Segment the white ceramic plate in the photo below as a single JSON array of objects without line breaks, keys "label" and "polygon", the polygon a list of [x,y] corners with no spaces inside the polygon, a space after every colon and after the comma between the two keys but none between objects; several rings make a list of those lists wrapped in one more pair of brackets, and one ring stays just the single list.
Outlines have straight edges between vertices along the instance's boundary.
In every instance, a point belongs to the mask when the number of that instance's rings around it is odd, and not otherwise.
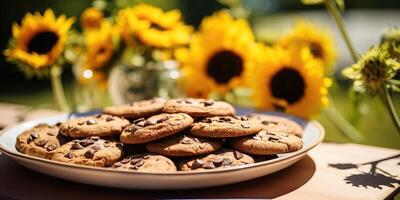
[{"label": "white ceramic plate", "polygon": [[[204,171],[199,171],[168,173],[151,173],[135,172],[113,171],[109,169],[103,168],[69,164],[29,156],[18,152],[15,147],[16,137],[22,132],[40,123],[54,124],[59,121],[63,121],[74,116],[68,115],[62,115],[57,117],[47,118],[20,124],[6,129],[0,132],[0,151],[13,160],[26,167],[41,173],[67,180],[89,184],[111,187],[139,189],[178,189],[207,187],[234,183],[252,179],[273,173],[291,165],[305,156],[307,152],[322,142],[324,135],[324,129],[317,121],[306,122],[296,118],[295,120],[302,124],[305,130],[303,139],[304,145],[302,149],[294,153],[278,155],[278,158],[247,165],[223,169],[216,169]],[[293,117],[287,116],[286,117],[294,119]]]}]

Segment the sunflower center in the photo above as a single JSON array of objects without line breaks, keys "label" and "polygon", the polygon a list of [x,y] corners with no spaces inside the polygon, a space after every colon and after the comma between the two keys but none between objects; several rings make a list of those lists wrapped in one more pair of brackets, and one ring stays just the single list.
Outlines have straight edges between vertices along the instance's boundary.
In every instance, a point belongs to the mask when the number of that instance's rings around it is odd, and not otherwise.
[{"label": "sunflower center", "polygon": [[42,54],[47,54],[52,49],[59,39],[59,37],[55,32],[49,31],[44,31],[36,34],[32,37],[28,43],[27,47],[27,51],[30,53],[35,52],[33,53]]},{"label": "sunflower center", "polygon": [[294,103],[300,100],[304,94],[305,88],[305,84],[304,80],[299,72],[295,70],[288,67],[284,67],[274,75],[269,85],[273,96],[280,99],[284,99],[290,104]]},{"label": "sunflower center", "polygon": [[225,50],[217,53],[212,56],[208,62],[207,67],[207,72],[208,76],[212,77],[217,83],[221,84],[225,84],[229,82],[233,77],[238,76],[242,73],[243,69],[243,61],[241,57],[232,51]]},{"label": "sunflower center", "polygon": [[311,42],[309,46],[311,54],[315,57],[318,58],[322,58],[323,56],[323,50],[321,46],[322,45],[317,44],[319,43]]},{"label": "sunflower center", "polygon": [[150,28],[155,29],[160,31],[164,31],[167,30],[167,29],[160,25],[156,23],[152,22],[150,26]]}]

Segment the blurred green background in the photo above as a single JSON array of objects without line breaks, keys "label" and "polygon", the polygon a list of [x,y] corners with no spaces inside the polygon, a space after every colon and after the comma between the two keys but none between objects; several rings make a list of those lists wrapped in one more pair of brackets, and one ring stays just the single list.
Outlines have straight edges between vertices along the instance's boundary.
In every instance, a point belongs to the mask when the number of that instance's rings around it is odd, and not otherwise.
[{"label": "blurred green background", "polygon": [[[351,83],[343,79],[340,73],[340,69],[351,64],[350,56],[333,22],[322,6],[303,6],[299,0],[246,0],[243,5],[253,13],[249,19],[258,39],[269,41],[290,27],[294,19],[301,17],[315,21],[318,25],[328,26],[334,33],[340,56],[337,65],[335,76],[336,82],[331,91],[334,97],[334,103],[338,108],[362,133],[365,138],[358,143],[395,148],[400,149],[400,134],[396,132],[385,109],[377,97],[363,97],[360,102],[350,102],[348,89]],[[354,0],[346,2],[346,10],[344,17],[351,36],[359,53],[365,51],[371,45],[378,42],[380,34],[384,28],[393,25],[400,26],[400,0],[382,0],[378,1],[372,0],[365,1]],[[7,102],[34,106],[53,107],[50,82],[46,79],[32,79],[28,80],[11,64],[6,62],[2,53],[0,59],[1,70],[0,75],[0,102]],[[0,43],[1,49],[5,49],[11,33],[11,26],[14,21],[19,21],[24,16],[26,12],[43,11],[47,8],[52,8],[57,15],[62,14],[69,16],[76,16],[79,23],[79,17],[83,10],[91,5],[92,0],[71,0],[67,1],[55,0],[37,0],[33,1],[23,0],[16,0],[12,1],[0,1],[1,19]],[[158,1],[152,0],[147,2],[166,9],[179,8],[182,12],[187,23],[197,27],[203,17],[209,15],[225,6],[214,0],[180,0]],[[323,114],[317,118],[326,128],[326,141],[341,142],[350,142]],[[73,76],[70,68],[66,67],[63,76],[64,85],[68,98],[73,102],[74,97],[73,86]],[[400,110],[399,94],[394,99],[397,110]],[[358,112],[353,112],[354,104],[357,104]],[[119,0],[119,2],[129,2],[129,0]],[[78,28],[78,22],[74,25]]]}]

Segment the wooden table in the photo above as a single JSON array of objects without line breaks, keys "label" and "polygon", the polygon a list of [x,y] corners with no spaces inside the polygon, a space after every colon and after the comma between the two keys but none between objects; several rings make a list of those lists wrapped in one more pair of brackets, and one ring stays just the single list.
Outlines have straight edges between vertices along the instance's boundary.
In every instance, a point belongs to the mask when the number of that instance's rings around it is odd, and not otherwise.
[{"label": "wooden table", "polygon": [[[136,199],[165,198],[253,198],[302,199],[358,199],[362,200],[373,199],[389,199],[400,192],[400,150],[352,144],[323,143],[311,151],[306,157],[290,167],[276,173],[256,179],[231,185],[202,189],[165,191],[159,190],[127,190],[101,187],[81,184],[50,177],[27,169],[13,162],[4,155],[0,155],[0,199],[94,199]],[[14,119],[30,119],[42,115],[38,110],[33,114],[28,112],[20,117]],[[51,111],[44,111],[45,115],[56,114]]]}]

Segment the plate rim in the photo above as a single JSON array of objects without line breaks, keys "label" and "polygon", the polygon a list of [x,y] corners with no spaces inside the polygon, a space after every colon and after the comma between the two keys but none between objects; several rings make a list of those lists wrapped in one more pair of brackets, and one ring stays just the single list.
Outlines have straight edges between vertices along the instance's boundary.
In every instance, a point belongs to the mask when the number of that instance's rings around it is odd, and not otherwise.
[{"label": "plate rim", "polygon": [[[40,162],[43,164],[57,165],[63,167],[73,168],[78,169],[84,169],[95,171],[116,173],[129,174],[141,175],[174,176],[195,175],[210,174],[219,173],[223,173],[259,167],[272,164],[293,158],[305,154],[310,150],[314,148],[322,142],[324,138],[325,134],[325,130],[319,122],[315,120],[312,120],[307,122],[315,126],[320,134],[316,141],[306,148],[303,148],[286,156],[280,157],[273,159],[250,164],[246,165],[236,166],[228,168],[213,169],[204,171],[182,171],[162,173],[132,171],[114,170],[107,168],[74,164],[72,163],[65,163],[46,159],[32,156],[17,152],[16,153],[11,151],[7,148],[0,144],[0,152],[4,153],[7,157],[15,157],[19,159],[24,159],[36,162]],[[27,124],[36,123],[43,123],[43,121],[48,120],[59,117],[65,117],[66,114],[43,118],[24,122],[13,125],[6,128],[0,131],[0,138],[6,132],[10,130]]]}]

